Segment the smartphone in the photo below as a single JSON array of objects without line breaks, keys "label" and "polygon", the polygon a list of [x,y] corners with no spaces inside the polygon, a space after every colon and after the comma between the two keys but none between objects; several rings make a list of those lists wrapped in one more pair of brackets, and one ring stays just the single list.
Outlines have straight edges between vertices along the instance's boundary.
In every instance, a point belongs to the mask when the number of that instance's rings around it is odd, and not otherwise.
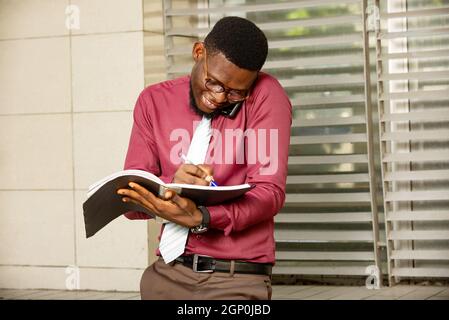
[{"label": "smartphone", "polygon": [[230,118],[234,118],[240,109],[242,105],[243,101],[229,106],[221,110],[221,112],[225,117]]}]

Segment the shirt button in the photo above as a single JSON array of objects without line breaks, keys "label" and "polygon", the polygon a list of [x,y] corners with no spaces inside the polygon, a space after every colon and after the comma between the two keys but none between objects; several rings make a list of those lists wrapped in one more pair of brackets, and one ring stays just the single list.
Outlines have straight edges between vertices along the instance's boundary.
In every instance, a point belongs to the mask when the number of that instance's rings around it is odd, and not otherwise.
[{"label": "shirt button", "polygon": [[201,239],[203,237],[200,235],[196,235],[197,240],[198,239]]}]

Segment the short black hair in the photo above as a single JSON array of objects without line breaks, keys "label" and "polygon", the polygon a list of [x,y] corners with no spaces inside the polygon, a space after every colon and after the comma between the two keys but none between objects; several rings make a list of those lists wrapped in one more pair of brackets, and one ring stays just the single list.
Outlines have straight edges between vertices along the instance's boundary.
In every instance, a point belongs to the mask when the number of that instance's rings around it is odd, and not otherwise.
[{"label": "short black hair", "polygon": [[265,62],[268,52],[268,46],[267,39],[263,32],[252,22],[246,19],[234,16],[229,16],[221,19],[215,24],[213,28],[207,36],[204,41],[208,53],[215,54],[219,52],[223,54],[227,59],[240,68],[255,71],[259,71]]}]

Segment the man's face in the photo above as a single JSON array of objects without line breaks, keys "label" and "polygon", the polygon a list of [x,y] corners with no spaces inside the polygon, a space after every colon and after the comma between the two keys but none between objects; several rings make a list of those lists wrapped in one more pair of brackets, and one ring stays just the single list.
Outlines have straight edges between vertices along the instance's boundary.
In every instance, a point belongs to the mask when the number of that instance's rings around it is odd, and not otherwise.
[{"label": "man's face", "polygon": [[[195,43],[193,50],[193,56],[195,63],[191,75],[191,82],[192,94],[199,113],[211,115],[215,113],[220,109],[244,100],[249,93],[252,85],[257,77],[257,71],[252,71],[240,68],[225,58],[223,54],[219,53],[211,55],[207,53],[203,43]],[[216,92],[221,86],[225,91],[223,92]]]}]

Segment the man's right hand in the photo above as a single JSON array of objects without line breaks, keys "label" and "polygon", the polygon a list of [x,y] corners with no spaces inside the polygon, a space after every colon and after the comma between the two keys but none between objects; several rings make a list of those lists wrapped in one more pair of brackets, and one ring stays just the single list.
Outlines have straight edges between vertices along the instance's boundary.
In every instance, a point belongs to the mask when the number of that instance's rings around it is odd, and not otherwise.
[{"label": "man's right hand", "polygon": [[191,184],[198,185],[209,186],[210,182],[205,180],[207,176],[213,176],[213,169],[211,166],[204,164],[197,165],[189,164],[182,164],[178,169],[175,174],[173,179],[173,183]]}]

